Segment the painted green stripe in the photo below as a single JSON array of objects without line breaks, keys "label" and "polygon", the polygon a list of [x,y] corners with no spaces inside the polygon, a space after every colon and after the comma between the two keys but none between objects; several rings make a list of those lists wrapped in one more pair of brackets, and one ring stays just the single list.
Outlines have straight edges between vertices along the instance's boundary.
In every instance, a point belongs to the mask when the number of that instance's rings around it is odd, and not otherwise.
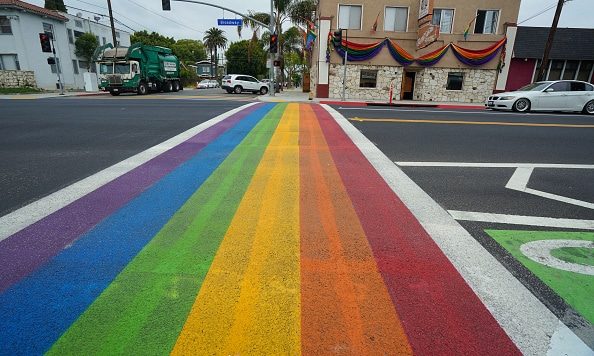
[{"label": "painted green stripe", "polygon": [[[527,268],[552,289],[587,320],[594,325],[594,304],[591,299],[594,294],[594,276],[566,271],[550,267],[536,262],[528,258],[521,252],[520,247],[525,243],[540,240],[563,240],[594,241],[594,233],[588,232],[542,231],[519,231],[497,230],[485,230],[485,232],[493,238]],[[552,255],[556,255],[567,262],[588,265],[592,265],[591,254],[575,256],[573,260],[567,255],[567,250],[563,251],[552,250]],[[575,248],[574,253],[580,250]]]},{"label": "painted green stripe", "polygon": [[287,104],[280,104],[270,111],[204,184],[192,196],[155,237],[134,259],[78,320],[70,327],[52,347],[47,354],[166,354],[171,350],[184,323],[219,246]]}]

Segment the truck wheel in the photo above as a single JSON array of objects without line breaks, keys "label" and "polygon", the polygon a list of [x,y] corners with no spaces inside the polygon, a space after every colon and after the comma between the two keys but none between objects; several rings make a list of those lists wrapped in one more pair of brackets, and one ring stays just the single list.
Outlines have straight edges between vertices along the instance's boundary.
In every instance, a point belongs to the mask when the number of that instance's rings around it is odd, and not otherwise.
[{"label": "truck wheel", "polygon": [[262,95],[266,95],[268,92],[268,88],[266,87],[262,87],[260,90],[260,94]]},{"label": "truck wheel", "polygon": [[234,93],[237,94],[241,94],[243,89],[242,87],[238,85],[239,86],[235,86],[234,89]]},{"label": "truck wheel", "polygon": [[138,95],[146,95],[148,92],[148,87],[146,83],[142,82],[141,82],[139,86],[137,91]]},{"label": "truck wheel", "polygon": [[119,96],[120,94],[120,92],[110,91],[110,94],[113,96]]},{"label": "truck wheel", "polygon": [[180,83],[178,81],[174,81],[172,85],[172,88],[173,92],[178,92],[180,89]]},{"label": "truck wheel", "polygon": [[173,91],[173,85],[171,81],[167,81],[164,86],[164,92],[169,92]]}]

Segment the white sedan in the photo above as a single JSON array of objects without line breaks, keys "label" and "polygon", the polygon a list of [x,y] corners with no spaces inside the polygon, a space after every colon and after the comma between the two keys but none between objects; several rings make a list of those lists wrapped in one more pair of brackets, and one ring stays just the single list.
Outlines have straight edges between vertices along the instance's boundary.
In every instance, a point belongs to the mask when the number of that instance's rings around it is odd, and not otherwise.
[{"label": "white sedan", "polygon": [[585,82],[577,81],[562,80],[560,81],[550,81],[538,82],[530,84],[513,92],[506,92],[492,95],[486,99],[485,107],[495,110],[511,110],[519,112],[540,111],[565,111],[582,112],[587,114],[594,115],[594,85]]},{"label": "white sedan", "polygon": [[217,81],[215,80],[202,80],[201,82],[197,83],[197,89],[202,89],[217,88],[219,85]]}]

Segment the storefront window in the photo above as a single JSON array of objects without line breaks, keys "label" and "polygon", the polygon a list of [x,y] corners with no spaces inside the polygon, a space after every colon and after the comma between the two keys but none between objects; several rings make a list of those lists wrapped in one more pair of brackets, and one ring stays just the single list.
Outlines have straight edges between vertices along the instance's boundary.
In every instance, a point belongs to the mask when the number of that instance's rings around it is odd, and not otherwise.
[{"label": "storefront window", "polygon": [[550,72],[549,70],[548,80],[560,80],[561,78],[562,71],[564,66],[564,61],[562,60],[553,60],[551,63]]},{"label": "storefront window", "polygon": [[462,90],[463,82],[463,73],[459,72],[449,72],[448,75],[446,89],[449,90]]},{"label": "storefront window", "polygon": [[360,87],[363,88],[376,88],[377,84],[377,70],[361,70],[360,75]]},{"label": "storefront window", "polygon": [[567,61],[565,65],[565,68],[562,79],[567,80],[571,80],[575,79],[577,70],[578,69],[579,61]]},{"label": "storefront window", "polygon": [[579,72],[577,78],[577,80],[588,82],[590,82],[591,78],[592,70],[594,62],[590,61],[582,61],[580,67]]}]

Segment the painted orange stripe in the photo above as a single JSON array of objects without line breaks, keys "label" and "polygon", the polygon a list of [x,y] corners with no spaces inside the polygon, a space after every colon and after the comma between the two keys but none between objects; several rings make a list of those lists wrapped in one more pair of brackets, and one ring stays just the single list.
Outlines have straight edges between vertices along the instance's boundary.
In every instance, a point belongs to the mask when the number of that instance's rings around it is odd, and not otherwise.
[{"label": "painted orange stripe", "polygon": [[302,354],[334,353],[359,354],[412,354],[411,349],[378,269],[370,247],[332,158],[316,117],[310,105],[301,105],[300,162],[301,193],[300,197],[301,243],[301,270]]}]

